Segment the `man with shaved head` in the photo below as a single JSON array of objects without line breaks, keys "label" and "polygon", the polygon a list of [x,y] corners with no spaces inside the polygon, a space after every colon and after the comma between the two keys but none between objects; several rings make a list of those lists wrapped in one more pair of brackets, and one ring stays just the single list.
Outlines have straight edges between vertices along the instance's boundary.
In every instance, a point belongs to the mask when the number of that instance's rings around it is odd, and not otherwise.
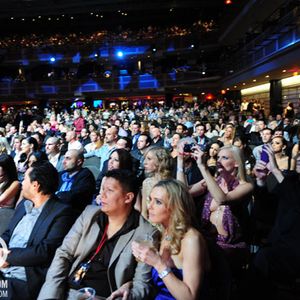
[{"label": "man with shaved head", "polygon": [[116,150],[116,145],[118,137],[118,128],[115,126],[111,126],[113,127],[108,128],[105,133],[104,145],[98,149],[89,152],[84,154],[85,159],[86,158],[96,156],[100,158],[100,172],[102,171],[103,167],[105,161],[108,160],[111,153],[115,148]]},{"label": "man with shaved head", "polygon": [[45,151],[48,157],[49,162],[56,168],[58,172],[64,171],[63,170],[63,155],[61,155],[60,150],[60,140],[56,137],[49,137],[46,142],[45,145]]},{"label": "man with shaved head", "polygon": [[93,195],[95,191],[95,180],[92,172],[88,169],[82,167],[84,161],[83,152],[78,150],[73,149],[67,151],[64,156],[63,165],[64,171],[60,173],[60,179],[59,188],[57,194],[58,198],[64,203],[70,204],[73,208],[73,209],[79,213],[81,213],[88,204],[91,204]]},{"label": "man with shaved head", "polygon": [[78,150],[82,150],[83,152],[83,147],[81,143],[77,140],[77,135],[75,131],[71,130],[69,130],[66,134],[66,140],[68,143],[68,150],[74,149]]}]

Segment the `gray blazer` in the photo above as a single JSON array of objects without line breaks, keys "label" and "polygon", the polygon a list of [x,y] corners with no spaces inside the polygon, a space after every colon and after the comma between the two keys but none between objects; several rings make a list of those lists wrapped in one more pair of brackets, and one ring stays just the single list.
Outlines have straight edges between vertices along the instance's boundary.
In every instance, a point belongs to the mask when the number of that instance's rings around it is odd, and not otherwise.
[{"label": "gray blazer", "polygon": [[[38,300],[54,299],[61,300],[67,298],[67,281],[69,276],[88,255],[97,241],[100,229],[97,218],[101,210],[98,206],[89,205],[79,217],[65,238],[62,245],[57,250],[55,256],[47,273],[46,280],[39,294]],[[157,242],[159,233],[156,229],[140,215],[139,225],[136,229],[132,230],[120,237],[115,247],[110,260],[108,271],[108,281],[111,282],[111,276],[115,276],[115,281],[118,289],[123,284],[129,281],[133,281],[133,287],[131,291],[130,299],[147,299],[150,291],[151,267],[143,263],[137,263],[131,252],[131,242],[149,232]],[[112,265],[117,260],[114,274],[110,269]],[[113,291],[110,285],[111,293]]]}]

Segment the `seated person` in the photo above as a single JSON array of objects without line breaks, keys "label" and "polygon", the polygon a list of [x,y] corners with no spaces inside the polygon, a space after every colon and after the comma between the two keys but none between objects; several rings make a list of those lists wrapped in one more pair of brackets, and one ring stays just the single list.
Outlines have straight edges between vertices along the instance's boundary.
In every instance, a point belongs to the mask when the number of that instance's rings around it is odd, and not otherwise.
[{"label": "seated person", "polygon": [[87,286],[95,288],[97,296],[107,299],[114,290],[119,289],[122,296],[127,291],[120,286],[128,282],[132,282],[132,288],[130,292],[130,299],[146,299],[150,291],[149,282],[151,278],[151,268],[145,264],[136,261],[131,252],[131,242],[140,236],[148,233],[156,239],[157,232],[133,207],[137,192],[136,179],[128,170],[112,170],[107,173],[101,191],[101,208],[93,205],[87,206],[67,235],[62,245],[57,251],[38,299],[76,299],[78,294],[77,290]]},{"label": "seated person", "polygon": [[128,150],[122,149],[116,149],[111,152],[111,153],[109,158],[103,169],[105,169],[105,171],[100,172],[100,173],[97,178],[96,183],[96,193],[99,193],[103,178],[104,178],[106,173],[111,170],[116,169],[123,169],[133,171],[133,167],[132,158]]},{"label": "seated person", "polygon": [[[135,257],[139,260],[152,267],[152,280],[156,288],[156,294],[151,299],[159,300],[168,299],[203,299],[200,293],[204,283],[204,272],[208,270],[209,264],[208,255],[205,241],[201,234],[196,228],[196,219],[194,203],[186,187],[181,183],[173,179],[169,179],[160,181],[154,186],[150,194],[149,213],[149,218],[152,223],[161,225],[163,229],[163,233],[161,238],[159,252],[150,247],[138,242],[132,242],[132,250]],[[113,295],[118,293],[117,290]]]},{"label": "seated person", "polygon": [[267,242],[257,253],[254,258],[253,263],[250,269],[250,278],[247,278],[246,286],[251,288],[247,290],[245,299],[253,299],[256,297],[267,299],[277,299],[276,283],[285,283],[294,284],[300,276],[300,256],[299,252],[300,244],[300,212],[299,197],[300,191],[299,178],[296,176],[285,176],[284,172],[279,169],[276,158],[276,153],[273,147],[269,146],[265,148],[269,158],[269,164],[259,160],[255,167],[256,176],[263,181],[267,179],[266,174],[270,172],[277,182],[275,186],[268,185],[274,190],[269,191],[278,196],[278,206],[274,224],[269,235]]},{"label": "seated person", "polygon": [[6,154],[1,154],[0,157],[0,235],[5,231],[8,224],[11,218],[14,213],[14,209],[15,204],[20,192],[20,184],[18,180],[17,170],[14,161],[12,157]]},{"label": "seated person", "polygon": [[70,204],[75,211],[81,213],[87,205],[91,204],[93,196],[95,189],[95,180],[92,172],[88,169],[83,167],[84,158],[83,156],[83,152],[78,150],[72,149],[74,150],[68,150],[64,156],[63,165],[64,171],[59,173],[60,177],[59,187],[57,195],[61,202],[65,203]]},{"label": "seated person", "polygon": [[55,252],[73,223],[75,219],[69,207],[59,202],[54,195],[58,185],[58,174],[55,168],[48,162],[35,163],[26,171],[22,188],[24,197],[29,200],[22,201],[18,206],[8,228],[1,237],[5,242],[8,248],[8,252],[2,249],[2,255],[7,256],[1,267],[1,280],[8,279],[8,299],[18,299],[27,300],[36,299],[39,291],[45,279],[46,274]]},{"label": "seated person", "polygon": [[[240,271],[246,261],[248,253],[249,225],[250,219],[247,206],[251,198],[253,185],[247,181],[245,174],[245,167],[242,158],[241,150],[235,146],[228,145],[221,148],[218,157],[218,169],[219,175],[216,179],[210,173],[206,164],[204,152],[197,146],[194,150],[193,155],[197,161],[198,166],[204,179],[205,180],[190,187],[189,191],[200,192],[204,193],[204,204],[201,217],[201,224],[204,234],[210,239],[216,242],[222,249],[226,255],[233,272]],[[177,178],[179,179],[183,177],[183,176]]]}]

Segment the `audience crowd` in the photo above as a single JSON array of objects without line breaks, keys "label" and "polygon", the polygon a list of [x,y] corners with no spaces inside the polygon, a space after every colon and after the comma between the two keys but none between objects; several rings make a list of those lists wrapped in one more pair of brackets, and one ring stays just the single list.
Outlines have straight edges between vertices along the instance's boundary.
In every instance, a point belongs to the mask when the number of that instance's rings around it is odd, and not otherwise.
[{"label": "audience crowd", "polygon": [[32,34],[25,36],[20,36],[18,35],[10,37],[5,37],[0,39],[0,48],[22,47],[23,48],[37,48],[51,46],[62,46],[71,44],[74,45],[85,45],[99,43],[103,44],[109,42],[109,43],[116,42],[127,41],[127,42],[143,40],[152,40],[164,37],[169,38],[189,35],[193,33],[206,33],[217,29],[214,20],[206,21],[199,20],[189,27],[173,25],[166,28],[162,28],[155,26],[150,26],[139,29],[122,29],[118,31],[114,31],[104,30],[91,33],[76,33],[62,34],[58,33],[47,36],[36,34]]},{"label": "audience crowd", "polygon": [[17,111],[11,108],[0,117],[0,234],[9,249],[1,248],[1,261],[0,278],[8,281],[8,299],[78,299],[81,290],[87,286],[95,290],[95,299],[218,299],[300,299],[300,234],[300,184],[300,136],[299,111],[290,103],[281,114],[267,116],[257,101],[243,101],[240,106],[232,101],[217,101],[176,108],[152,107],[118,110],[93,110],[87,108],[57,111],[53,108],[47,108],[42,112],[29,108]]}]

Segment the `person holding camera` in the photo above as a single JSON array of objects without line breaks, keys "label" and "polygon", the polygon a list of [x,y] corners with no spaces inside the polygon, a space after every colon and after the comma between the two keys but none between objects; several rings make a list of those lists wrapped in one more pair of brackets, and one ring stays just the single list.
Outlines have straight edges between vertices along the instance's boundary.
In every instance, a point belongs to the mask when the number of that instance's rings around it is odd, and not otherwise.
[{"label": "person holding camera", "polygon": [[[247,208],[251,194],[253,190],[253,185],[246,180],[245,171],[241,150],[237,147],[228,145],[221,148],[218,155],[217,166],[218,177],[215,179],[211,174],[206,164],[205,153],[201,150],[199,146],[195,145],[192,149],[192,156],[197,162],[198,167],[204,179],[189,187],[191,193],[204,195],[204,201],[201,216],[201,225],[204,233],[210,240],[214,240],[223,251],[227,258],[232,270],[239,270],[244,263],[248,253],[247,244],[247,240],[249,216]],[[180,180],[187,180],[180,176],[176,176]],[[182,173],[179,168],[178,173]]]}]

